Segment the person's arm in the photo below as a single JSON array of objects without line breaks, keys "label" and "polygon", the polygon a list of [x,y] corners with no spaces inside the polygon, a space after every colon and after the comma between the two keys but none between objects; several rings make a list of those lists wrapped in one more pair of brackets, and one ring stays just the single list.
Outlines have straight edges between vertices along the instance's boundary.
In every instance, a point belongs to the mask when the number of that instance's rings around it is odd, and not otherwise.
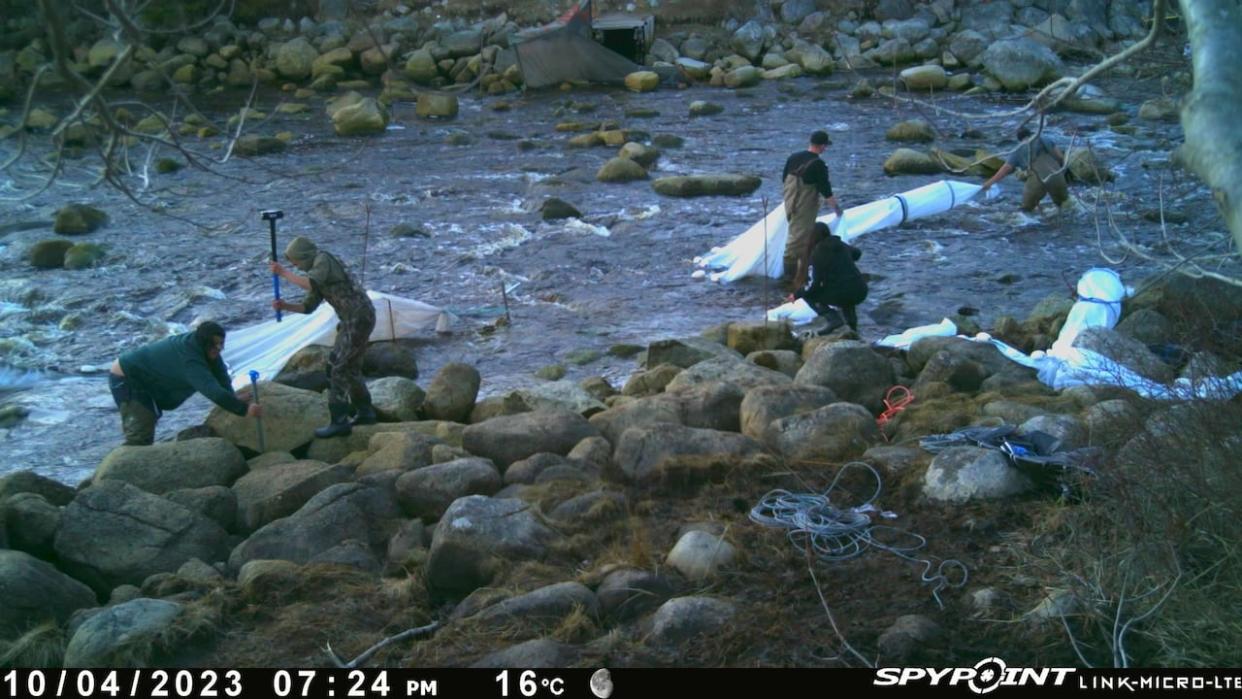
[{"label": "person's arm", "polygon": [[842,209],[832,189],[830,180],[826,164],[817,158],[815,163],[812,163],[814,183],[826,203],[831,207],[839,219],[842,214]]},{"label": "person's arm", "polygon": [[311,288],[310,280],[306,277],[297,274],[289,270],[278,262],[272,261],[269,266],[272,272],[289,282],[308,292]]},{"label": "person's arm", "polygon": [[858,248],[848,244],[849,243],[843,243],[844,247],[848,250],[853,260],[856,261],[860,259],[863,252]]},{"label": "person's arm", "polygon": [[300,304],[278,299],[272,301],[272,309],[300,313],[312,313],[323,299],[312,283],[310,278],[291,272],[277,262],[271,262],[270,267],[272,272],[279,275],[299,287],[308,291]]},{"label": "person's arm", "polygon": [[982,191],[987,191],[992,185],[1008,176],[1014,170],[1014,166],[1006,161],[1001,167],[993,176],[982,185]]},{"label": "person's arm", "polygon": [[221,385],[221,383],[208,366],[205,360],[200,358],[196,360],[192,358],[186,361],[184,378],[195,390],[206,397],[218,406],[234,414],[241,416],[249,415],[251,406],[237,398],[230,386]]}]

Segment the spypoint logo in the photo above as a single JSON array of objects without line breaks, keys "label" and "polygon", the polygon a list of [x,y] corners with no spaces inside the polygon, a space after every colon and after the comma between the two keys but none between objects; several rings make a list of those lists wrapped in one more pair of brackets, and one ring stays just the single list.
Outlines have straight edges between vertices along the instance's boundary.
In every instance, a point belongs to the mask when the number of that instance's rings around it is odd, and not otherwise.
[{"label": "spypoint logo", "polygon": [[990,657],[980,661],[970,668],[879,668],[872,685],[879,686],[902,686],[917,685],[925,682],[930,686],[959,686],[964,684],[977,694],[987,694],[999,687],[1032,686],[1062,686],[1067,676],[1076,670],[1072,668],[1008,668],[1001,658]]}]

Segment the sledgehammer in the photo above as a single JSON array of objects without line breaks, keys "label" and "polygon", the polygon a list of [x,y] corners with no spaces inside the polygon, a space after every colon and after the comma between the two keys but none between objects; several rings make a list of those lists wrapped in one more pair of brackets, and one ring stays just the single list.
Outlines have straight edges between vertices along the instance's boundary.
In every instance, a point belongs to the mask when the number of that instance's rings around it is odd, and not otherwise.
[{"label": "sledgehammer", "polygon": [[[262,454],[266,452],[265,436],[262,418],[260,414],[256,419],[259,449]],[[252,389],[252,394],[255,404],[259,403],[258,387],[257,384],[260,373],[252,369],[249,373]]]},{"label": "sledgehammer", "polygon": [[[261,213],[261,218],[269,222],[270,232],[271,258],[271,262],[277,262],[276,223],[278,219],[283,218],[283,212],[279,210],[266,210]],[[273,280],[274,296],[276,300],[280,300],[280,293],[279,276],[273,272]],[[282,313],[278,308],[276,311],[276,318],[277,322],[281,322],[282,318]]]}]

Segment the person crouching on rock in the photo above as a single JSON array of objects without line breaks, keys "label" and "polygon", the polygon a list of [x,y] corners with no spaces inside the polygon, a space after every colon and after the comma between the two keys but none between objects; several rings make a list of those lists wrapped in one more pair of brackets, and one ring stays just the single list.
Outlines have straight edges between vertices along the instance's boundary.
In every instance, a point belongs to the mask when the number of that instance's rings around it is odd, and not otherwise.
[{"label": "person crouching on rock", "polygon": [[[350,435],[353,425],[374,424],[377,420],[370,393],[362,379],[362,363],[369,339],[375,325],[375,311],[371,300],[337,257],[320,249],[308,239],[300,236],[291,240],[285,250],[285,258],[308,275],[302,276],[290,271],[274,260],[270,265],[271,271],[293,284],[307,291],[301,303],[290,303],[279,299],[272,302],[273,309],[302,313],[312,313],[325,299],[339,317],[334,345],[330,353],[326,370],[329,378],[328,401],[331,423],[315,430],[315,436],[322,438]],[[351,406],[357,412],[351,426],[349,417]]]},{"label": "person crouching on rock", "polygon": [[233,391],[227,369],[221,357],[226,334],[222,326],[208,320],[191,332],[172,336],[124,353],[111,366],[109,377],[110,390],[121,415],[126,446],[142,446],[153,444],[156,425],[164,410],[174,410],[197,391],[220,407],[239,416],[260,417],[262,408],[257,404],[244,402]]},{"label": "person crouching on rock", "polygon": [[867,284],[854,262],[861,257],[862,252],[831,233],[827,224],[818,221],[813,228],[806,255],[810,262],[804,279],[795,279],[796,290],[791,297],[804,299],[815,312],[828,320],[828,326],[820,334],[826,334],[846,323],[855,332],[858,326],[856,307],[864,301],[868,294]]}]

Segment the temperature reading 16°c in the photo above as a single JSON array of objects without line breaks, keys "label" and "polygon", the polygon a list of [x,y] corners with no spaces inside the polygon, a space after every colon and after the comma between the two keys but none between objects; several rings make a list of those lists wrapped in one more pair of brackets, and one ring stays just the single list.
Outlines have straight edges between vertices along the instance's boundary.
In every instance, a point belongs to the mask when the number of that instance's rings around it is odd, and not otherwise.
[{"label": "temperature reading 16\u00b0c", "polygon": [[[541,678],[532,670],[524,670],[518,677],[517,688],[522,697],[533,697],[543,691],[553,696],[561,696],[564,692],[564,683],[561,677]],[[501,697],[510,697],[509,670],[504,670],[494,678],[500,685]]]}]

